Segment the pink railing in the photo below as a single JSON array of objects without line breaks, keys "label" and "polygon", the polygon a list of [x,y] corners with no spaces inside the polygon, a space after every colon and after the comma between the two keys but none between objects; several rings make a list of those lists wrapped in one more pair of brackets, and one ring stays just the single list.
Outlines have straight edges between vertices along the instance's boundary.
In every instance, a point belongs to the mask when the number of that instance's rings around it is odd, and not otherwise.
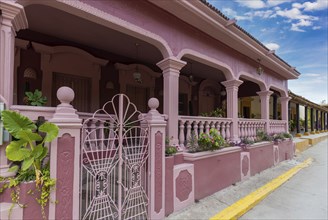
[{"label": "pink railing", "polygon": [[12,105],[10,108],[10,110],[16,111],[25,116],[30,118],[31,120],[35,121],[37,120],[39,116],[42,116],[46,119],[44,120],[48,120],[52,118],[55,112],[56,108],[57,107],[51,107],[35,106],[17,105]]},{"label": "pink railing", "polygon": [[262,130],[265,131],[265,121],[261,119],[239,119],[238,123],[239,133],[239,138],[242,139],[246,139],[255,140],[256,138],[256,134],[258,130]]},{"label": "pink railing", "polygon": [[217,129],[222,136],[225,140],[229,140],[231,135],[231,131],[232,119],[228,118],[203,117],[195,116],[179,116],[179,143],[180,147],[185,147],[192,136],[192,133],[194,136],[198,138],[201,133],[209,133],[210,129],[214,128]]},{"label": "pink railing", "polygon": [[272,134],[272,133],[276,134],[277,133],[287,132],[287,130],[286,129],[288,124],[287,121],[283,120],[270,120],[269,123],[269,129],[268,133]]}]

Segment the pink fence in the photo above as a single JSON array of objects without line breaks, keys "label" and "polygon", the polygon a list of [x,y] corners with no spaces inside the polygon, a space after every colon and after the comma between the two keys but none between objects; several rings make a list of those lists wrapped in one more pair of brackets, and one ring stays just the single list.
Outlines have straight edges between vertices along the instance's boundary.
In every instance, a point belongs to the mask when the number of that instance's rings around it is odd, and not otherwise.
[{"label": "pink fence", "polygon": [[247,139],[254,140],[255,140],[256,136],[258,130],[265,130],[265,121],[261,119],[239,119],[238,123],[239,131],[239,138],[244,139],[249,138]]},{"label": "pink fence", "polygon": [[232,119],[228,118],[203,117],[193,116],[179,116],[179,141],[180,147],[185,147],[192,136],[193,134],[197,139],[201,133],[209,133],[210,129],[214,128],[217,129],[222,136],[225,140],[229,140],[231,136],[231,131]]}]

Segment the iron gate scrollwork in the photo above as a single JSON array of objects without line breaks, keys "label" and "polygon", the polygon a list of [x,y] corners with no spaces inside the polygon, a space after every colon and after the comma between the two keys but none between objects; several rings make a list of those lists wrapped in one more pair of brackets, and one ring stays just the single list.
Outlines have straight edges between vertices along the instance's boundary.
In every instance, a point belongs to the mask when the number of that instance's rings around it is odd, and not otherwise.
[{"label": "iron gate scrollwork", "polygon": [[128,97],[122,94],[118,94],[110,101],[105,104],[102,109],[97,110],[92,117],[84,121],[81,132],[82,138],[81,148],[80,215],[81,219],[147,219],[148,215],[148,162],[149,152],[148,127],[147,123],[141,123],[143,120],[143,116],[136,108],[134,104],[129,101]]}]

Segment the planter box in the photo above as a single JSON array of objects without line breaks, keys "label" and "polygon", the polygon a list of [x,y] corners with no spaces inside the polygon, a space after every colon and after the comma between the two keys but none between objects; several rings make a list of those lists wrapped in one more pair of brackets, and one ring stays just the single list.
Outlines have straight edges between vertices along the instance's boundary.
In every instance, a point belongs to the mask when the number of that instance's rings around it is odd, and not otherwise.
[{"label": "planter box", "polygon": [[248,149],[250,153],[250,175],[252,176],[260,172],[273,166],[274,164],[274,160],[273,143],[269,142],[259,142],[261,143],[256,143],[248,147]]},{"label": "planter box", "polygon": [[[29,182],[25,183],[21,183],[19,187],[20,187],[20,195],[19,193],[20,198],[19,202],[22,204],[28,206],[24,208],[23,209],[23,219],[40,220],[38,219],[42,220],[41,207],[37,202],[35,198],[39,198],[40,194],[39,192],[35,190],[35,182]],[[12,203],[11,197],[11,193],[12,189],[7,189],[1,194],[0,199],[0,203],[3,202]],[[46,207],[45,208],[46,216],[48,216],[48,210],[49,210],[48,206]],[[35,193],[30,195],[29,195],[28,193],[30,189],[31,190]]]},{"label": "planter box", "polygon": [[195,199],[198,200],[210,195],[228,186],[241,180],[240,171],[241,162],[240,161],[240,157],[241,147],[229,147],[220,150],[192,153],[184,153],[184,162],[194,164]]},{"label": "planter box", "polygon": [[286,160],[292,159],[294,155],[295,151],[294,146],[294,144],[292,140],[286,140],[276,144],[278,145],[279,153],[279,162]]}]

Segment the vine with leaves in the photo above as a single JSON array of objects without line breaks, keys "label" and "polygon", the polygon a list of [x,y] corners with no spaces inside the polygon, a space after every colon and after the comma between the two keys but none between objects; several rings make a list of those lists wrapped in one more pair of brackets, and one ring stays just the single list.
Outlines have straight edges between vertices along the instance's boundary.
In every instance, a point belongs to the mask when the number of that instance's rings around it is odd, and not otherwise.
[{"label": "vine with leaves", "polygon": [[[20,204],[19,199],[20,183],[35,180],[36,191],[40,191],[40,197],[35,199],[41,205],[41,213],[44,219],[46,219],[45,208],[50,200],[51,191],[55,189],[56,180],[50,177],[49,163],[43,163],[48,153],[48,148],[44,145],[50,142],[57,137],[59,130],[55,124],[49,122],[45,122],[38,126],[27,117],[13,111],[6,110],[1,113],[1,117],[3,121],[4,127],[12,136],[14,140],[10,142],[6,149],[6,157],[11,161],[20,163],[20,166],[16,165],[12,166],[9,170],[11,172],[17,172],[16,177],[6,178],[1,178],[0,181],[5,182],[0,189],[0,193],[9,188],[13,188],[11,195],[13,204],[11,210],[16,203],[21,207],[25,207],[25,205]],[[29,194],[34,194],[34,192],[30,192]]]}]

